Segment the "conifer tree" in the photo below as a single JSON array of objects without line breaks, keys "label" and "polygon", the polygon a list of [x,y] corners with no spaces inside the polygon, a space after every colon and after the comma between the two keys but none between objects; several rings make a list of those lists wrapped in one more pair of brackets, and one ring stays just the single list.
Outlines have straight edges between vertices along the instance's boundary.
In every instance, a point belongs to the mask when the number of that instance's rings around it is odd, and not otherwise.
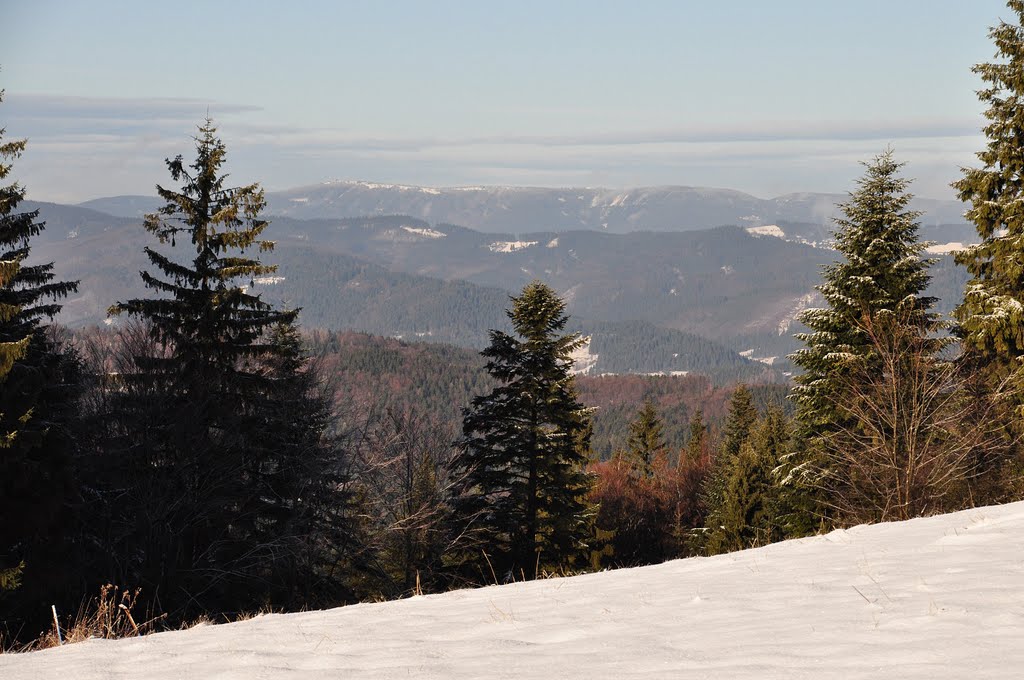
[{"label": "conifer tree", "polygon": [[646,477],[650,477],[653,471],[652,466],[656,455],[665,449],[664,429],[662,421],[655,406],[650,399],[646,399],[637,414],[636,419],[629,423],[629,436],[627,442],[626,458],[639,474]]},{"label": "conifer tree", "polygon": [[782,538],[777,523],[778,478],[777,468],[788,447],[790,436],[787,420],[781,410],[771,407],[758,425],[750,438],[744,441],[738,454],[733,460],[726,478],[721,507],[718,517],[720,523],[712,528],[712,537],[709,543],[709,553],[714,553],[742,549],[768,543]]},{"label": "conifer tree", "polygon": [[710,508],[705,529],[699,536],[702,550],[706,555],[743,549],[783,538],[779,515],[780,492],[780,462],[787,454],[790,444],[789,422],[778,407],[770,407],[764,417],[757,420],[746,438],[741,442],[739,451],[724,464],[721,470],[720,492],[715,506]]},{"label": "conifer tree", "polygon": [[1024,151],[1019,132],[1024,120],[1024,11],[1024,0],[1008,0],[1008,7],[1016,16],[1017,24],[1002,22],[989,33],[996,47],[996,61],[974,65],[973,70],[986,84],[977,94],[987,108],[984,114],[988,121],[983,130],[988,139],[985,149],[977,154],[983,166],[963,169],[963,177],[954,184],[960,199],[971,205],[964,216],[975,225],[981,242],[958,253],[954,258],[970,272],[963,301],[953,313],[967,358],[981,368],[990,385],[998,383],[1020,367],[1020,359],[1024,354],[1024,279],[1020,261],[1024,252],[1024,212],[1019,208],[1024,192]]},{"label": "conifer tree", "polygon": [[[60,559],[52,553],[60,544],[61,514],[74,497],[74,484],[71,470],[74,440],[72,433],[78,382],[78,363],[74,355],[53,340],[43,319],[52,320],[62,307],[57,301],[77,290],[77,282],[56,281],[52,263],[30,263],[31,240],[45,228],[36,211],[17,212],[26,192],[17,182],[0,186],[0,591],[10,589],[24,581],[27,591],[47,590],[62,580]],[[7,178],[26,145],[26,140],[4,141],[5,129],[0,129],[0,182]]]},{"label": "conifer tree", "polygon": [[477,568],[477,578],[536,578],[539,567],[561,568],[584,554],[590,529],[585,496],[592,483],[586,470],[589,411],[578,402],[570,354],[583,344],[579,335],[563,333],[568,317],[564,314],[565,304],[548,286],[536,281],[526,286],[507,312],[516,335],[491,330],[491,344],[481,353],[487,359],[486,370],[501,384],[488,395],[477,397],[465,412],[459,453],[454,464],[455,478],[460,480],[452,505],[464,532],[463,561]]},{"label": "conifer tree", "polygon": [[724,427],[721,453],[721,457],[727,461],[737,456],[742,445],[749,437],[759,415],[753,403],[753,396],[747,385],[739,384],[731,397],[729,410]]},{"label": "conifer tree", "polygon": [[833,404],[843,366],[852,356],[864,357],[870,353],[872,344],[863,324],[881,312],[898,313],[906,322],[918,326],[925,333],[939,328],[938,316],[930,310],[936,300],[923,295],[930,279],[928,268],[934,261],[921,257],[927,245],[918,238],[920,213],[907,209],[912,196],[906,191],[909,181],[898,174],[902,164],[895,161],[890,149],[865,165],[866,172],[847,202],[839,206],[844,216],[836,219],[835,245],[844,260],[823,268],[824,283],[817,287],[829,307],[805,310],[798,319],[811,330],[796,336],[806,345],[790,357],[804,371],[796,377],[793,395],[797,405],[797,417],[803,436],[813,436],[828,432],[841,416]]},{"label": "conifer tree", "polygon": [[865,165],[866,171],[849,201],[839,206],[844,216],[836,219],[836,248],[845,259],[823,268],[824,282],[818,288],[829,307],[804,311],[799,320],[811,330],[796,336],[806,345],[790,357],[804,371],[796,377],[792,397],[796,401],[798,433],[796,450],[784,457],[780,509],[788,537],[814,532],[820,525],[825,512],[819,481],[824,468],[819,444],[824,437],[856,427],[853,416],[841,408],[851,366],[867,367],[867,376],[882,369],[868,330],[878,318],[896,318],[925,344],[927,353],[939,352],[944,341],[925,339],[942,326],[937,314],[931,311],[935,300],[922,294],[929,283],[928,267],[935,261],[921,257],[927,244],[918,239],[920,213],[907,209],[912,196],[906,190],[910,181],[898,175],[902,164],[896,162],[890,149]]},{"label": "conifer tree", "polygon": [[707,510],[707,526],[702,534],[704,539],[709,539],[724,522],[724,494],[727,483],[742,448],[749,438],[758,418],[757,409],[754,407],[752,393],[746,385],[740,384],[731,397],[729,412],[726,419],[722,446],[701,489],[701,500]]},{"label": "conifer tree", "polygon": [[[127,526],[115,547],[139,558],[127,566],[126,580],[160,596],[164,609],[182,617],[201,611],[231,611],[270,605],[290,606],[303,578],[297,553],[311,540],[311,524],[325,519],[322,495],[337,487],[329,478],[339,473],[330,445],[321,449],[328,418],[324,401],[313,397],[294,325],[298,310],[279,311],[248,290],[253,280],[276,270],[256,257],[274,246],[261,236],[268,223],[260,215],[265,203],[259,185],[228,188],[221,170],[227,151],[208,118],[196,138],[196,160],[187,166],[180,156],[166,162],[173,181],[182,183],[179,191],[156,187],[166,205],[145,219],[145,227],[162,244],[183,245],[191,256],[166,254],[148,246],[144,251],[156,272],[141,271],[143,283],[157,295],[118,303],[110,312],[130,315],[146,323],[154,348],[133,357],[136,370],[120,377],[118,415],[121,420],[121,464],[136,497],[125,508],[138,518],[114,518],[114,526]],[[344,510],[342,501],[326,517]]]},{"label": "conifer tree", "polygon": [[707,439],[707,424],[704,418],[703,409],[698,408],[690,420],[688,428],[688,437],[686,445],[686,452],[687,458],[691,461],[699,461],[706,457],[708,444]]}]

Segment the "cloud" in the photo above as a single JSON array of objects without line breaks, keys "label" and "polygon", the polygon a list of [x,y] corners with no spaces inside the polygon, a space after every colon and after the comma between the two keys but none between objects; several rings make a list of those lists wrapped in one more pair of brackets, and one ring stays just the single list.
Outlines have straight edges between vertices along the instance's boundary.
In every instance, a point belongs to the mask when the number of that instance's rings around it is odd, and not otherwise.
[{"label": "cloud", "polygon": [[49,119],[71,119],[93,121],[116,121],[179,120],[194,121],[196,112],[209,108],[212,114],[225,115],[262,111],[261,107],[251,105],[226,103],[193,98],[133,98],[87,97],[40,94],[23,94],[8,92],[5,96],[4,104],[6,116],[10,118]]},{"label": "cloud", "polygon": [[910,162],[909,174],[924,179],[914,187],[922,195],[949,196],[948,184],[979,147],[981,119],[967,118],[908,119],[892,121],[755,121],[740,125],[697,124],[657,130],[590,130],[568,135],[512,134],[449,136],[415,135],[366,135],[340,128],[305,127],[266,119],[269,113],[260,106],[182,98],[104,98],[8,93],[2,106],[10,137],[30,137],[29,149],[15,169],[34,197],[55,200],[77,200],[124,193],[151,193],[153,184],[167,180],[161,159],[188,152],[196,122],[208,112],[217,119],[230,151],[229,170],[237,181],[260,181],[270,188],[286,188],[334,177],[431,185],[492,183],[551,185],[590,184],[596,177],[609,186],[637,186],[647,184],[684,184],[726,186],[765,196],[794,191],[844,191],[863,170],[858,164],[894,143],[899,158]]}]

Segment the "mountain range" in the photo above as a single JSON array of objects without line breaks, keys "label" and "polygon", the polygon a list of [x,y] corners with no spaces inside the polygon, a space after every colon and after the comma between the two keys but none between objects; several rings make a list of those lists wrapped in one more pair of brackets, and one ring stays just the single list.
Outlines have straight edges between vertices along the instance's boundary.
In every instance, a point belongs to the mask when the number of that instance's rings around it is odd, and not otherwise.
[{"label": "mountain range", "polygon": [[[639,231],[688,231],[727,225],[753,227],[783,222],[811,227],[827,227],[837,211],[836,205],[848,199],[845,194],[795,193],[767,199],[728,189],[676,186],[623,189],[583,188],[478,187],[437,188],[353,181],[337,181],[267,193],[267,214],[302,219],[332,219],[387,215],[405,215],[429,222],[456,224],[486,233],[514,233],[579,230],[590,230],[620,233]],[[79,205],[120,217],[139,217],[161,205],[157,197],[119,196],[88,201]],[[923,225],[964,224],[962,202],[916,198],[911,207],[922,212]]]},{"label": "mountain range", "polygon": [[[820,267],[838,257],[828,246],[827,226],[823,223],[779,220],[772,224],[736,220],[745,226],[615,233],[613,229],[530,230],[530,213],[509,209],[504,217],[520,226],[515,231],[492,232],[404,215],[379,215],[309,219],[276,215],[266,235],[278,244],[266,260],[280,265],[277,273],[249,283],[270,301],[301,308],[303,325],[452,343],[477,349],[487,344],[489,329],[507,329],[508,297],[534,278],[546,281],[567,301],[574,328],[591,338],[577,363],[591,374],[702,372],[723,379],[780,379],[787,355],[799,346],[792,336],[799,311],[820,302],[813,287],[820,282]],[[82,280],[81,294],[67,301],[61,321],[73,326],[104,322],[112,302],[146,294],[137,273],[148,266],[141,248],[154,243],[142,228],[138,214],[157,207],[155,198],[117,197],[75,206],[26,202],[24,208],[38,208],[48,227],[36,241],[35,257],[56,262],[59,275]],[[725,190],[648,190],[644,215],[666,215],[673,196],[694,198],[704,191],[703,208],[689,214],[678,223],[712,219],[732,200],[734,215],[751,209],[753,197]],[[942,254],[933,270],[932,294],[941,299],[940,311],[948,311],[960,296],[967,275]],[[973,232],[965,225],[924,223],[922,236],[944,241],[970,242]],[[788,216],[806,220],[822,195],[801,194],[764,203],[788,207]],[[412,188],[349,183],[351,190],[385,196],[443,196]],[[497,202],[503,196],[545,195],[559,203],[559,190],[461,190]],[[283,199],[271,193],[269,213]],[[638,206],[639,202],[622,200],[619,207]],[[324,193],[315,204],[327,205]]]}]

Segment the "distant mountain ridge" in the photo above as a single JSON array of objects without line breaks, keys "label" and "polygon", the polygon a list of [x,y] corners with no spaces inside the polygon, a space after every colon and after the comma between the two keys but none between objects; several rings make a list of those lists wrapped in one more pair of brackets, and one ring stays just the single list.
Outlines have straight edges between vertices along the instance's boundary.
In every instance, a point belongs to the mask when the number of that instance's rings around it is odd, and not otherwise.
[{"label": "distant mountain ridge", "polygon": [[[594,337],[586,358],[592,373],[701,372],[735,376],[787,368],[785,357],[799,346],[791,334],[800,330],[795,320],[801,310],[819,303],[814,288],[820,281],[820,267],[838,258],[837,253],[793,236],[810,227],[785,223],[754,228],[729,227],[683,232],[606,233],[589,230],[494,234],[402,215],[338,219],[303,220],[276,216],[266,234],[278,244],[267,260],[280,266],[278,273],[251,282],[270,301],[302,308],[303,324],[452,343],[478,348],[486,344],[488,329],[504,327],[508,296],[533,279],[543,279],[566,299],[569,313]],[[111,303],[144,294],[137,272],[147,266],[141,249],[152,242],[137,219],[109,217],[88,208],[25,202],[28,209],[38,207],[48,226],[32,256],[56,262],[61,277],[82,279],[81,293],[66,302],[62,322],[74,325],[102,322]],[[962,293],[965,273],[943,255],[934,270],[932,292],[942,299],[941,311],[948,311]],[[186,246],[175,252],[187,256]]]},{"label": "distant mountain ridge", "polygon": [[[381,215],[406,215],[432,223],[457,224],[480,231],[516,233],[542,231],[593,230],[620,234],[635,231],[690,231],[726,225],[753,227],[784,222],[828,226],[838,204],[848,199],[845,194],[793,193],[766,200],[732,189],[679,186],[646,187],[630,189],[506,187],[494,186],[436,188],[354,181],[336,181],[267,193],[268,214],[303,219],[337,219]],[[137,217],[160,206],[157,197],[121,196],[91,200],[79,205],[121,217]],[[923,225],[964,224],[962,202],[915,198],[912,208],[923,211]]]},{"label": "distant mountain ridge", "polygon": [[[266,259],[280,267],[274,276],[258,277],[251,284],[266,300],[292,308],[301,307],[300,322],[307,327],[360,331],[413,340],[448,343],[479,349],[487,345],[490,328],[507,330],[508,322],[504,312],[515,289],[481,285],[454,278],[449,280],[390,269],[365,257],[374,254],[359,246],[361,239],[374,239],[391,231],[389,224],[397,218],[378,218],[367,223],[343,224],[345,231],[360,237],[349,243],[349,250],[363,250],[364,258],[353,256],[318,230],[337,231],[337,222],[309,222],[281,219],[270,236],[277,240],[277,248]],[[148,266],[142,247],[153,244],[138,220],[111,218],[105,223],[88,209],[52,204],[26,204],[29,209],[38,208],[49,226],[33,251],[33,260],[54,261],[59,277],[82,280],[79,293],[64,301],[64,309],[58,320],[74,327],[104,322],[113,302],[147,294],[137,273]],[[717,342],[689,333],[638,321],[591,321],[573,312],[572,328],[590,339],[579,357],[577,369],[590,375],[630,373],[675,375],[691,373],[711,376],[716,381],[778,381],[782,374]],[[454,237],[487,242],[494,239],[474,231],[447,227]],[[159,250],[187,257],[188,246],[171,249],[164,246]],[[399,218],[413,225],[422,224],[410,218]],[[499,263],[503,256],[491,253]]]}]

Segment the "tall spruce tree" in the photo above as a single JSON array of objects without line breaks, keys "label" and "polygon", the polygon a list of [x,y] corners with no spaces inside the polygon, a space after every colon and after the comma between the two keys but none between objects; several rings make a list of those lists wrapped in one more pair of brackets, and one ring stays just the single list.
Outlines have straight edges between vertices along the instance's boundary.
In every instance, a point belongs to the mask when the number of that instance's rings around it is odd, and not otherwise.
[{"label": "tall spruce tree", "polygon": [[487,359],[486,370],[501,384],[488,395],[477,397],[465,412],[459,454],[453,466],[459,483],[452,503],[464,537],[463,561],[476,571],[476,578],[536,578],[539,567],[561,568],[584,555],[590,528],[585,496],[592,483],[586,470],[589,411],[578,402],[570,354],[584,343],[578,334],[563,334],[568,318],[564,313],[565,304],[548,286],[536,281],[526,286],[507,312],[516,335],[491,330],[491,344],[481,353]]},{"label": "tall spruce tree", "polygon": [[918,212],[907,209],[912,196],[906,190],[910,181],[898,175],[902,164],[896,162],[890,149],[865,165],[866,169],[849,201],[839,206],[844,216],[836,219],[835,246],[845,260],[824,267],[824,282],[818,288],[829,307],[807,310],[798,318],[811,332],[796,335],[806,346],[790,357],[804,371],[796,377],[792,397],[797,404],[797,449],[783,458],[784,480],[779,510],[787,536],[805,535],[819,528],[825,513],[819,482],[824,469],[820,446],[823,437],[857,427],[854,418],[840,407],[852,365],[868,368],[868,373],[882,371],[869,330],[879,318],[898,318],[902,327],[923,340],[926,352],[935,354],[944,342],[926,338],[942,326],[937,314],[931,311],[935,300],[923,294],[930,279],[928,268],[934,261],[921,257],[927,244],[918,239]]},{"label": "tall spruce tree", "polygon": [[[17,212],[26,192],[17,182],[0,186],[0,592],[22,584],[20,595],[29,599],[42,593],[53,596],[67,575],[62,573],[60,534],[68,522],[67,511],[75,496],[72,462],[75,438],[72,432],[78,383],[78,363],[73,353],[57,344],[43,322],[60,312],[59,300],[77,290],[77,282],[56,281],[52,263],[30,263],[31,242],[44,228],[37,211]],[[26,149],[26,140],[4,141],[5,129],[0,129],[0,182],[12,172],[13,163]],[[13,619],[18,609],[18,602],[4,605]]]},{"label": "tall spruce tree", "polygon": [[196,136],[196,160],[187,166],[180,156],[166,162],[173,181],[182,183],[179,191],[156,187],[166,205],[145,219],[145,228],[163,244],[186,244],[192,256],[173,256],[148,247],[144,250],[156,272],[141,271],[143,283],[157,295],[118,303],[110,312],[131,315],[146,323],[154,350],[133,357],[136,370],[118,379],[122,474],[135,496],[124,508],[133,516],[113,519],[123,554],[135,556],[123,577],[160,598],[161,607],[181,617],[204,611],[234,611],[265,606],[295,606],[294,594],[310,583],[301,567],[309,567],[310,526],[325,517],[321,494],[338,486],[323,478],[339,472],[321,446],[328,419],[324,402],[312,397],[294,325],[298,310],[279,311],[248,290],[253,279],[274,272],[277,267],[262,263],[255,255],[272,250],[273,243],[260,238],[268,223],[260,217],[265,202],[259,185],[228,188],[222,170],[226,149],[208,118]]},{"label": "tall spruce tree", "polygon": [[907,209],[912,196],[906,190],[910,181],[898,175],[903,164],[895,161],[890,149],[865,165],[866,172],[847,202],[839,206],[844,216],[836,219],[835,245],[844,260],[823,268],[824,283],[817,287],[829,307],[805,310],[798,318],[811,332],[796,335],[806,345],[790,357],[803,372],[796,377],[793,395],[797,405],[797,419],[804,436],[821,434],[830,430],[842,416],[836,410],[833,397],[838,389],[838,378],[850,356],[864,357],[870,353],[872,344],[863,325],[881,312],[899,313],[906,323],[917,325],[926,333],[939,328],[938,317],[931,309],[936,299],[923,295],[930,279],[928,268],[935,261],[921,257],[927,245],[918,238],[920,213]]},{"label": "tall spruce tree", "polygon": [[985,149],[977,154],[982,168],[963,168],[963,178],[953,184],[961,200],[971,205],[964,216],[975,225],[982,242],[957,253],[956,262],[965,266],[972,277],[967,284],[963,301],[954,312],[966,357],[979,365],[991,385],[1003,380],[1020,367],[1020,359],[1024,354],[1024,211],[1020,207],[1024,192],[1024,148],[1020,133],[1024,120],[1024,0],[1008,0],[1008,8],[1016,14],[1017,24],[1002,22],[989,32],[995,45],[997,61],[974,65],[973,70],[987,85],[977,92],[979,99],[987,105],[984,132],[988,139]]}]

